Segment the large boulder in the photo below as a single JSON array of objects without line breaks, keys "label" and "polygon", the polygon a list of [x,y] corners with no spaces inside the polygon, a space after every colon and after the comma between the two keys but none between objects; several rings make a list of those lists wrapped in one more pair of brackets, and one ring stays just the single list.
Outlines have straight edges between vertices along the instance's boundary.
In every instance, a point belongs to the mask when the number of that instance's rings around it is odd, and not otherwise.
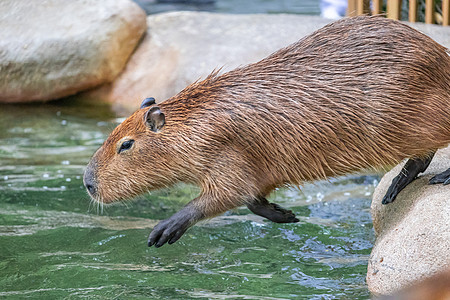
[{"label": "large boulder", "polygon": [[[215,69],[223,67],[222,72],[244,64],[255,62],[284,46],[294,42],[327,24],[330,20],[314,16],[290,15],[266,15],[262,14],[248,15],[230,15],[199,12],[171,12],[147,17],[148,34],[130,59],[124,72],[111,84],[84,95],[97,101],[101,100],[113,103],[119,113],[126,114],[137,109],[142,99],[151,96],[155,97],[158,102],[174,95],[189,84],[199,79],[204,78]],[[450,27],[419,24],[411,24],[416,28],[429,35],[443,45],[450,47]]]},{"label": "large boulder", "polygon": [[392,180],[400,171],[403,164],[399,165],[385,175],[380,182],[374,193],[371,209],[374,229],[377,237],[369,260],[367,278],[367,283],[370,291],[375,294],[390,294],[413,282],[430,276],[441,270],[450,269],[450,186],[436,185],[428,185],[428,180],[434,175],[444,171],[450,167],[450,146],[448,148],[438,151],[425,173],[410,184],[399,194],[394,202],[388,205],[382,205],[381,201]]},{"label": "large boulder", "polygon": [[135,3],[128,0],[53,0],[39,1],[17,0],[1,0],[0,8],[0,102],[20,102],[60,98],[113,80],[121,71],[146,29],[146,14]]},{"label": "large boulder", "polygon": [[314,16],[282,15],[231,15],[200,12],[173,12],[147,17],[148,31],[147,35],[131,58],[124,71],[113,83],[86,95],[94,100],[101,100],[113,103],[119,112],[126,114],[138,108],[142,99],[151,96],[156,98],[158,103],[174,95],[192,82],[205,77],[215,69],[223,67],[222,71],[230,70],[238,66],[259,60],[276,50],[293,42],[327,24],[329,20]]}]

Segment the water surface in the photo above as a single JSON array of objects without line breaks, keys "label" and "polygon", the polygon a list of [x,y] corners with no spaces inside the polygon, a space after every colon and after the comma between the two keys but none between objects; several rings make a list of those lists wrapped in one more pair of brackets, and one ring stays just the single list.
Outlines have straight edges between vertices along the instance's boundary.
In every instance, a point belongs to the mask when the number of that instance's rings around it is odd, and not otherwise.
[{"label": "water surface", "polygon": [[182,185],[166,190],[153,192],[125,205],[106,207],[103,212],[96,205],[91,203],[82,185],[82,175],[89,158],[119,121],[106,106],[92,106],[64,101],[44,105],[0,106],[0,298],[21,299],[27,297],[50,299],[60,298],[127,299],[368,299],[370,295],[365,284],[366,265],[374,240],[369,210],[371,195],[378,178],[374,176],[347,177],[306,185],[300,189],[280,189],[271,196],[271,200],[290,208],[299,216],[300,222],[296,224],[274,224],[252,214],[243,207],[193,227],[175,244],[156,249],[145,246],[150,229],[160,220],[171,216],[199,192],[195,187]]},{"label": "water surface", "polygon": [[316,15],[320,15],[320,0],[244,0],[246,1],[238,0],[161,0],[157,1],[151,0],[133,0],[137,3],[149,14],[153,14],[170,11],[178,11],[182,10],[187,11],[205,11],[221,13],[243,14],[256,13],[267,13],[271,14],[282,13]]}]

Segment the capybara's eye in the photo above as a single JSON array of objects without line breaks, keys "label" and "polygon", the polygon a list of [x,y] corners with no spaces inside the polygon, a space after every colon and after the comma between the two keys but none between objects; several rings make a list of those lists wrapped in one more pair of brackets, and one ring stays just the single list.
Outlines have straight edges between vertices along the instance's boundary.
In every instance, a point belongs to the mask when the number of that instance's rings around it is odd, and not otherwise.
[{"label": "capybara's eye", "polygon": [[126,140],[128,141],[124,141],[121,145],[119,149],[118,153],[120,153],[131,148],[134,142],[134,140]]}]

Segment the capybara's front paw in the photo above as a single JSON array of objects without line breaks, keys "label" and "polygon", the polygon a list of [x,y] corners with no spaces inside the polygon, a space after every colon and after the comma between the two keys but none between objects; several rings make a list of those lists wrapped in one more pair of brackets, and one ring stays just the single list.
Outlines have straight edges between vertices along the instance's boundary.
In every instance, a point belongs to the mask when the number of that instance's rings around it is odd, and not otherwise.
[{"label": "capybara's front paw", "polygon": [[189,222],[181,222],[183,223],[177,222],[171,218],[162,221],[156,225],[150,234],[148,241],[148,247],[155,245],[155,247],[160,247],[166,243],[171,244],[177,241],[184,233],[189,227]]},{"label": "capybara's front paw", "polygon": [[190,227],[202,218],[202,214],[189,204],[181,210],[169,218],[162,221],[157,224],[149,235],[148,242],[149,247],[155,245],[155,247],[161,247],[166,243],[171,244],[175,243],[186,231]]}]

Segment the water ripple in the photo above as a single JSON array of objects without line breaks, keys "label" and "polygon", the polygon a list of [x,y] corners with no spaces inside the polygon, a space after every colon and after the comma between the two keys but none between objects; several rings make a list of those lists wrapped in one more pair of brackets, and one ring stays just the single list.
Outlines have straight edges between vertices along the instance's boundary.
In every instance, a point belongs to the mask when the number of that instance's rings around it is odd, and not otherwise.
[{"label": "water ripple", "polygon": [[107,286],[96,287],[78,288],[47,288],[31,290],[12,291],[4,292],[0,292],[0,296],[22,296],[39,293],[54,292],[67,292],[71,293],[84,292],[96,291],[105,289],[116,288],[120,288],[120,285],[111,285]]},{"label": "water ripple", "polygon": [[101,228],[111,230],[118,230],[141,229],[153,228],[158,222],[157,220],[146,219],[142,218],[134,218],[99,216],[61,211],[39,211],[17,210],[13,211],[1,210],[3,215],[22,217],[22,221],[33,224],[19,225],[0,225],[0,236],[21,236],[34,234],[39,231],[56,229],[63,227],[90,228]]},{"label": "water ripple", "polygon": [[152,266],[140,264],[128,264],[106,263],[69,263],[65,264],[60,264],[55,266],[57,270],[68,268],[83,268],[98,269],[112,271],[131,271],[152,272],[168,272],[174,270],[174,268],[169,266],[164,267],[153,265]]}]

